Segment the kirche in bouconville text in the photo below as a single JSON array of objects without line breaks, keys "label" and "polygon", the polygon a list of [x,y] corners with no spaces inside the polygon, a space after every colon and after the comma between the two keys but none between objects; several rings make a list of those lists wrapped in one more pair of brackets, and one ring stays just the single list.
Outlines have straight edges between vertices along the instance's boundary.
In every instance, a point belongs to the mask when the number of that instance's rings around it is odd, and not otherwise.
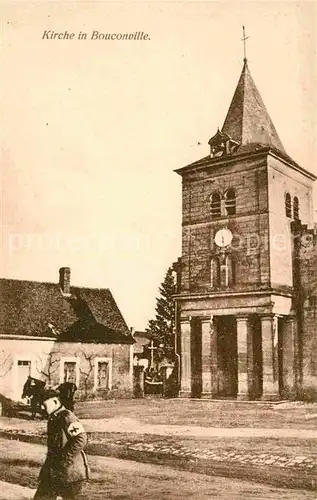
[{"label": "kirche in bouconville text", "polygon": [[57,32],[53,30],[44,30],[42,35],[42,39],[51,40],[71,40],[75,39],[84,40],[134,40],[138,41],[145,40],[151,40],[148,34],[142,31],[138,31],[130,33],[105,33],[94,30],[89,37],[87,33],[81,31],[78,33],[70,32],[67,30],[61,32]]}]

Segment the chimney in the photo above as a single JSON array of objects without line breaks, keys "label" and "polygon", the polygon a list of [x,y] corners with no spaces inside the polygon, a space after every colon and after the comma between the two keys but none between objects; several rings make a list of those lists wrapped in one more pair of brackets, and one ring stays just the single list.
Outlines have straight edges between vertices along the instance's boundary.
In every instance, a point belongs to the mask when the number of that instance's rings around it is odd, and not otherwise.
[{"label": "chimney", "polygon": [[70,289],[70,281],[71,269],[68,267],[61,267],[59,271],[59,284],[63,295],[69,295],[71,294]]}]

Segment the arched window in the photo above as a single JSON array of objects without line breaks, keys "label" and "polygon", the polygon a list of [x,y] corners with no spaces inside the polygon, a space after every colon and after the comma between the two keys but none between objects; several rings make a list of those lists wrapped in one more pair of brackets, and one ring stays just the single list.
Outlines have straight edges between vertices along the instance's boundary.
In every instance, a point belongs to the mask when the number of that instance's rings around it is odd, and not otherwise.
[{"label": "arched window", "polygon": [[299,219],[299,202],[298,197],[295,196],[293,200],[293,218],[295,219]]},{"label": "arched window", "polygon": [[291,196],[290,193],[287,192],[285,195],[285,212],[287,217],[291,218],[292,216]]},{"label": "arched window", "polygon": [[235,285],[236,283],[236,262],[235,258],[231,255],[228,255],[227,260],[228,278],[228,286],[230,287]]},{"label": "arched window", "polygon": [[214,192],[211,196],[210,199],[211,205],[211,215],[215,217],[216,216],[220,216],[221,214],[221,197],[219,193],[218,192]]},{"label": "arched window", "polygon": [[210,283],[212,288],[216,288],[220,286],[220,263],[218,258],[212,258],[210,264],[211,264],[210,273]]},{"label": "arched window", "polygon": [[226,192],[225,197],[225,206],[227,214],[228,215],[235,215],[236,213],[236,196],[235,191],[233,188],[229,188]]},{"label": "arched window", "polygon": [[235,282],[235,271],[236,269],[234,260],[231,255],[227,255],[223,260],[220,267],[220,281],[221,287],[229,287],[234,286]]}]

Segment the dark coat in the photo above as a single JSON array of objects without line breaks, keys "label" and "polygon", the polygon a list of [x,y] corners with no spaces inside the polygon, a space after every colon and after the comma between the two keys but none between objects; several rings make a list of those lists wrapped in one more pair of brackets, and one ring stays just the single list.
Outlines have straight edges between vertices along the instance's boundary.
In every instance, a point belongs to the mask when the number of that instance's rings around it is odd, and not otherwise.
[{"label": "dark coat", "polygon": [[74,414],[63,406],[49,416],[47,428],[47,446],[48,448],[46,460],[41,470],[39,480],[58,488],[74,482],[86,480],[89,478],[89,469],[86,456],[83,450],[87,443],[87,435],[82,425]]}]

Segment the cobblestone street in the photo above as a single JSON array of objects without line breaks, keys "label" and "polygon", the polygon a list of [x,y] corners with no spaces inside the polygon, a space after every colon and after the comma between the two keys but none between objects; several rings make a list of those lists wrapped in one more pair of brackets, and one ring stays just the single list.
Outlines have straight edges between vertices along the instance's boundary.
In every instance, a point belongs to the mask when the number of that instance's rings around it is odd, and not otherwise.
[{"label": "cobblestone street", "polygon": [[126,439],[122,440],[116,440],[115,444],[127,446],[129,449],[141,452],[155,453],[185,457],[189,459],[207,459],[220,462],[234,463],[238,462],[242,464],[265,465],[272,465],[283,468],[297,468],[310,470],[317,467],[317,453],[315,459],[308,456],[296,456],[291,458],[286,456],[259,452],[255,453],[227,452],[219,453],[215,453],[212,449],[208,450],[201,450],[199,447],[193,450],[186,447],[179,446],[179,447],[166,446],[166,442],[163,441],[157,444],[147,444],[143,442],[130,444]]},{"label": "cobblestone street", "polygon": [[[315,488],[317,473],[317,454],[315,445],[317,434],[314,429],[227,428],[205,427],[190,425],[146,424],[135,419],[119,418],[83,419],[83,423],[89,435],[88,452],[94,455],[110,456],[123,459],[131,459],[139,462],[172,465],[180,469],[201,472],[206,474],[233,477],[244,477],[272,484],[291,484],[295,487]],[[0,432],[4,437],[45,443],[46,421],[22,421],[18,419],[0,419]]]}]

